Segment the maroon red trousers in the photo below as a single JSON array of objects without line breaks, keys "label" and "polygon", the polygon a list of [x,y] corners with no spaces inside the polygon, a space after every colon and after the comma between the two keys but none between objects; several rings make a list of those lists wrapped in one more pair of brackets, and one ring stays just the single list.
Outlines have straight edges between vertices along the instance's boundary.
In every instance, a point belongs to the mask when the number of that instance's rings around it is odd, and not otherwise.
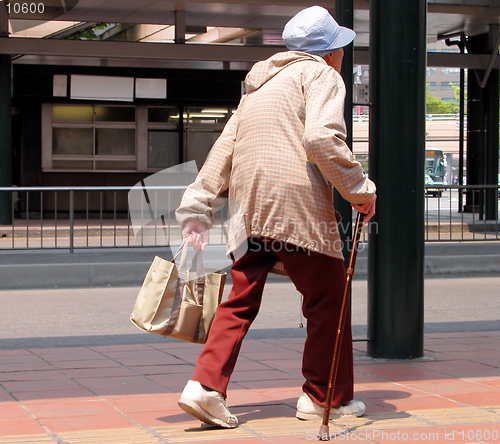
[{"label": "maroon red trousers", "polygon": [[[297,289],[303,296],[303,313],[307,321],[307,337],[304,348],[302,370],[305,381],[303,389],[315,403],[325,404],[326,395],[346,276],[342,260],[267,238],[250,238],[249,243],[249,250],[240,258],[234,262],[231,268],[232,288],[227,301],[223,302],[218,308],[206,343],[197,361],[193,379],[210,389],[220,392],[225,396],[230,377],[234,369],[243,340],[251,324],[258,313],[265,283],[268,274],[278,260],[282,261],[286,271]],[[333,406],[344,404],[353,399],[353,359],[350,315],[348,314],[344,330],[335,389],[332,401]]]}]

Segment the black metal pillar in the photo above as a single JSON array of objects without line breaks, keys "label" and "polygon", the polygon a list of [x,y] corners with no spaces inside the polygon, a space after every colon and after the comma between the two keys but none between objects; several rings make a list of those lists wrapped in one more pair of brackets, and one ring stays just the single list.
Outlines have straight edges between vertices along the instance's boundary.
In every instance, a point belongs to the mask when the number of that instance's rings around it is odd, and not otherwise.
[{"label": "black metal pillar", "polygon": [[[346,88],[346,94],[344,115],[346,126],[347,134],[346,143],[352,151],[352,144],[353,138],[352,134],[353,128],[352,110],[353,84],[353,52],[354,45],[351,44],[344,48],[344,55],[341,72]],[[352,234],[352,208],[349,202],[342,198],[339,193],[335,190],[335,207],[342,217],[342,223],[340,227],[340,231],[346,268],[350,252]],[[335,9],[334,16],[336,20],[340,25],[353,29],[353,0],[337,0],[335,3]]]},{"label": "black metal pillar", "polygon": [[[12,160],[11,107],[11,55],[0,55],[0,187],[12,187]],[[9,225],[12,223],[11,194],[3,191],[0,195],[0,225]]]},{"label": "black metal pillar", "polygon": [[425,79],[426,57],[426,0],[371,0],[370,5],[370,95],[372,106],[370,112],[370,145],[369,168],[370,176],[377,185],[377,213],[370,229],[368,273],[368,354],[373,357],[397,359],[417,358],[423,356],[424,228],[424,164],[425,142]]},{"label": "black metal pillar", "polygon": [[[460,83],[459,106],[459,156],[458,179],[458,185],[464,185],[464,137],[465,105],[465,68],[460,68]],[[460,40],[451,41],[449,38],[445,40],[446,45],[449,46],[457,45],[461,54],[465,54],[465,48],[466,38],[465,33],[461,32],[460,34]],[[463,189],[459,189],[458,194],[458,211],[459,213],[463,212]]]},{"label": "black metal pillar", "polygon": [[[459,116],[459,162],[458,185],[464,185],[464,155],[465,151],[464,146],[465,117],[465,69],[461,67],[460,72]],[[458,212],[461,213],[463,212],[463,190],[461,187],[459,190],[459,201]],[[462,36],[461,41],[460,50],[463,55],[465,51],[464,41],[462,40],[466,37]]]},{"label": "black metal pillar", "polygon": [[[485,159],[484,156],[486,128],[485,127],[485,90],[481,88],[479,76],[483,75],[484,71],[473,72],[470,69],[467,84],[467,155],[466,159],[467,179],[467,185],[481,185],[485,183],[484,166]],[[466,203],[464,207],[464,212],[480,212],[482,220],[484,195],[478,190],[470,189],[466,191]],[[488,41],[488,34],[481,35],[468,38],[468,49],[469,53],[486,53]]]},{"label": "black metal pillar", "polygon": [[[485,70],[479,70],[469,74],[468,82],[467,160],[467,185],[498,185],[499,139],[498,127],[499,115],[499,70],[493,70],[487,74]],[[494,220],[498,219],[498,202],[497,191],[492,189],[484,192],[480,190],[468,190],[464,211],[471,212],[479,212],[479,219]],[[479,54],[490,53],[495,50],[494,46],[498,40],[498,25],[492,32],[468,38],[468,48],[470,53]],[[485,75],[489,75],[486,82]]]},{"label": "black metal pillar", "polygon": [[[485,169],[485,183],[488,185],[498,185],[499,181],[499,107],[499,83],[500,79],[499,70],[491,70],[485,87],[486,91],[486,128]],[[498,189],[487,189],[485,195],[485,220],[498,220]],[[489,47],[492,53],[495,52],[498,54],[498,49],[500,26],[498,25],[490,25],[489,39]]]},{"label": "black metal pillar", "polygon": [[[485,181],[486,185],[498,185],[499,181],[499,85],[499,70],[493,70],[490,75],[486,88],[486,133],[485,166]],[[498,220],[498,189],[488,189],[485,193],[485,220]]]}]

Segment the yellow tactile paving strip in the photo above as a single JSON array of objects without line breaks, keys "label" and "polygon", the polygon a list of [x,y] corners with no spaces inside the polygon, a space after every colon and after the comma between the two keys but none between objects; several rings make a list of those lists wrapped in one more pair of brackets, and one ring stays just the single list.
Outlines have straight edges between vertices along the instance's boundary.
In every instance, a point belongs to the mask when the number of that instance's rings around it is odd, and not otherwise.
[{"label": "yellow tactile paving strip", "polygon": [[[321,420],[315,421],[300,421],[295,418],[285,417],[280,418],[258,419],[245,422],[242,426],[254,432],[254,436],[267,437],[274,437],[296,435],[304,435],[309,431],[318,429],[321,424]],[[334,431],[339,431],[342,429],[333,424],[329,427]]]},{"label": "yellow tactile paving strip", "polygon": [[500,406],[494,406],[490,407],[486,407],[487,409],[492,411],[500,415]]},{"label": "yellow tactile paving strip", "polygon": [[243,427],[239,427],[234,429],[221,429],[202,426],[198,427],[186,427],[186,425],[175,425],[177,426],[155,427],[153,430],[160,435],[164,436],[168,442],[179,442],[204,441],[233,440],[247,438],[255,438],[255,434]]},{"label": "yellow tactile paving strip", "polygon": [[136,427],[138,428],[107,429],[86,431],[59,433],[58,436],[67,444],[123,444],[155,444],[162,443],[162,440],[155,436],[149,433],[144,429]]},{"label": "yellow tactile paving strip", "polygon": [[[184,424],[150,428],[133,427],[129,428],[94,430],[59,433],[53,437],[46,435],[20,435],[0,437],[0,444],[53,444],[57,443],[74,444],[158,444],[176,442],[181,443],[185,442],[237,440],[247,438],[261,438],[287,436],[302,436],[318,430],[322,420],[312,421],[300,421],[293,417],[279,417],[275,418],[248,420],[235,429],[219,429],[204,425],[196,426]],[[463,424],[500,423],[500,405],[482,408],[466,407],[443,409],[417,410],[398,412],[378,412],[359,418],[345,418],[335,419],[330,422],[330,433],[352,430],[358,431],[375,429],[382,430]]]},{"label": "yellow tactile paving strip", "polygon": [[54,444],[58,442],[47,435],[35,434],[37,435],[24,435],[6,436],[0,437],[0,444],[43,444],[47,443]]},{"label": "yellow tactile paving strip", "polygon": [[359,430],[376,429],[404,428],[415,427],[421,427],[429,425],[427,422],[409,414],[406,412],[377,412],[379,413],[368,414],[360,418],[343,418],[331,421],[333,424],[342,425],[343,428],[348,429],[354,428]]},{"label": "yellow tactile paving strip", "polygon": [[496,408],[498,412],[492,412],[485,408],[469,407],[465,407],[463,408],[442,409],[424,410],[417,410],[409,411],[408,413],[416,416],[436,425],[459,424],[495,423],[500,423],[500,408]]}]

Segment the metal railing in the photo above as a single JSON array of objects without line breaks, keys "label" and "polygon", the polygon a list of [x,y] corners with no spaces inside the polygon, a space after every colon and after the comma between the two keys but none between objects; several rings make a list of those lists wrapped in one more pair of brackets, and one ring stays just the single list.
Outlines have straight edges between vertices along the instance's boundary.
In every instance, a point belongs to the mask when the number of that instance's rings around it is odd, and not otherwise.
[{"label": "metal railing", "polygon": [[500,225],[499,221],[500,203],[500,185],[425,185],[425,241],[491,241],[500,240]]},{"label": "metal railing", "polygon": [[[452,113],[450,114],[426,114],[426,121],[455,121],[459,122],[459,113]],[[353,113],[353,122],[369,122],[369,114],[359,114]]]},{"label": "metal railing", "polygon": [[[172,186],[168,187],[147,187],[148,192],[133,213],[129,209],[129,193],[133,187],[22,187],[0,188],[0,198],[3,193],[10,193],[10,212],[8,225],[0,225],[0,249],[20,250],[25,249],[69,249],[71,253],[78,248],[105,248],[165,246],[180,243],[181,229],[175,218],[175,211],[186,186]],[[209,242],[216,245],[225,243],[221,227],[223,220],[223,212],[219,213],[214,228],[209,233]]]},{"label": "metal railing", "polygon": [[[128,197],[131,187],[22,187],[0,188],[0,199],[6,192],[10,197],[10,212],[8,225],[0,225],[0,250],[45,249],[69,249],[71,253],[78,248],[105,248],[166,246],[180,243],[181,229],[174,217],[184,186],[172,187],[148,187],[149,195],[143,206],[135,212],[135,218],[130,216]],[[425,210],[425,241],[484,241],[500,240],[499,205],[499,186],[426,185]],[[217,220],[209,235],[209,242],[214,245],[225,245],[225,237],[223,228],[225,212],[216,213]],[[458,211],[465,206],[473,212]],[[363,236],[362,242],[367,241],[367,236]]]}]

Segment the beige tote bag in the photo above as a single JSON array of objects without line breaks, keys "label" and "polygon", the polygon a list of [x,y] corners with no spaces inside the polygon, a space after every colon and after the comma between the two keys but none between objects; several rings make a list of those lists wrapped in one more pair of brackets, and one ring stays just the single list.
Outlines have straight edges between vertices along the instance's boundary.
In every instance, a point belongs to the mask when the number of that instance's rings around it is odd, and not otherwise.
[{"label": "beige tote bag", "polygon": [[[138,295],[130,319],[133,324],[143,331],[166,336],[185,341],[199,343],[205,343],[217,307],[221,302],[226,276],[224,272],[209,270],[204,270],[201,251],[194,256],[192,268],[186,270],[188,243],[183,242],[171,262],[156,256],[151,264]],[[180,253],[179,267],[174,262]]]}]

